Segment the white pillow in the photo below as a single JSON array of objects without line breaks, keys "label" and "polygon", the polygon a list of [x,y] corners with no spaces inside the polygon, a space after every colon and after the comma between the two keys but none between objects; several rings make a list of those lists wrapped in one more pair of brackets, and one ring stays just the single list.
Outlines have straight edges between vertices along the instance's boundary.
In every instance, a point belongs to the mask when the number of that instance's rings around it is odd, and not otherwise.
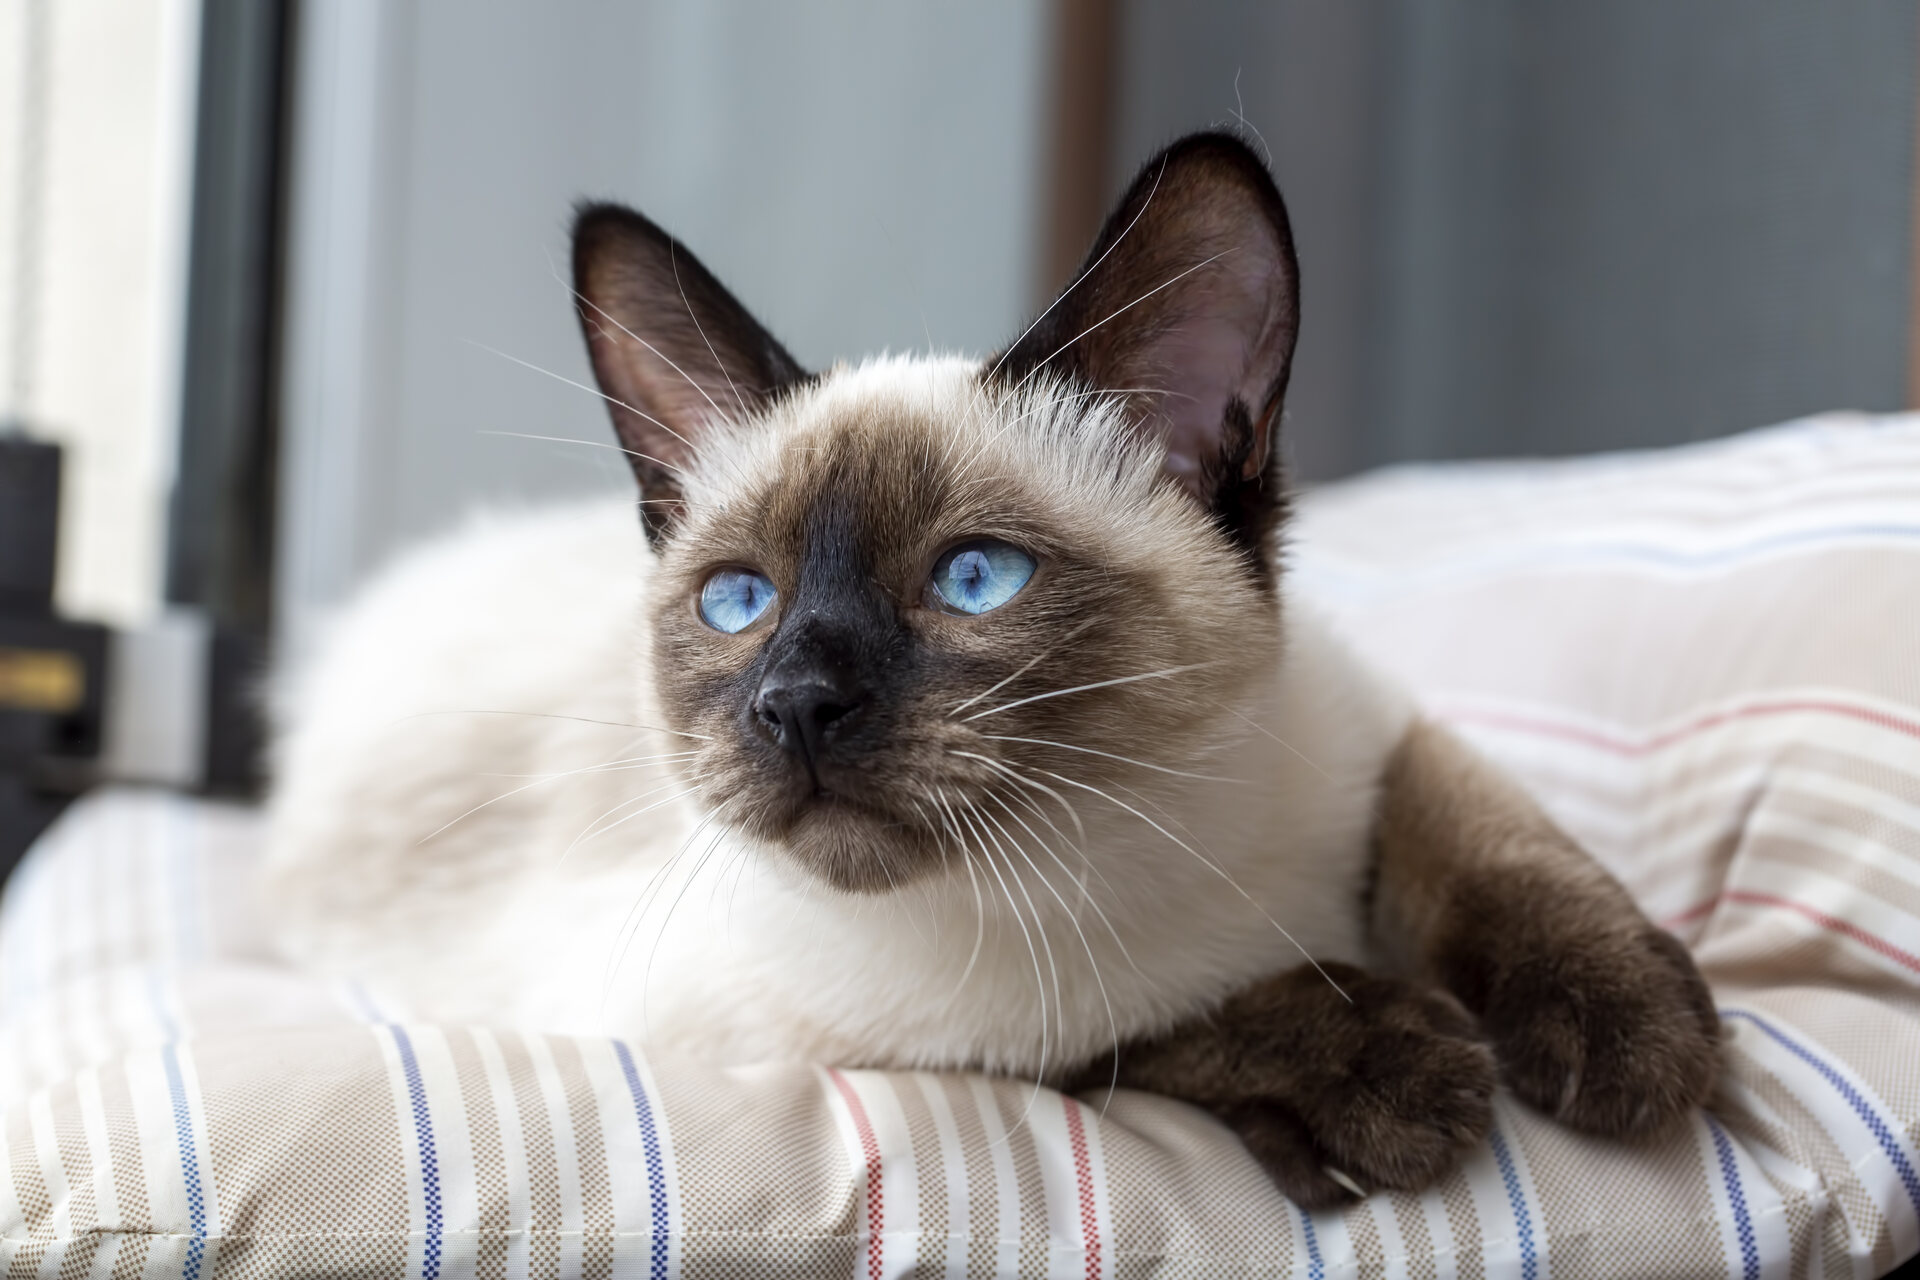
[{"label": "white pillow", "polygon": [[257,821],[244,811],[152,793],[105,792],[74,808],[15,875],[0,911],[0,1258],[18,1275],[831,1276],[1490,1276],[1851,1274],[1882,1271],[1920,1251],[1920,468],[1920,419],[1828,417],[1685,449],[1573,461],[1404,468],[1310,494],[1295,526],[1290,582],[1329,609],[1362,647],[1516,775],[1694,949],[1728,1016],[1730,1069],[1712,1114],[1666,1144],[1638,1149],[1572,1135],[1503,1096],[1491,1140],[1426,1195],[1381,1194],[1346,1211],[1304,1215],[1277,1197],[1227,1132],[1184,1105],[1134,1093],[1097,1107],[1006,1081],[781,1067],[721,1071],[609,1041],[420,1025],[354,991],[308,982],[272,959],[251,894]]}]

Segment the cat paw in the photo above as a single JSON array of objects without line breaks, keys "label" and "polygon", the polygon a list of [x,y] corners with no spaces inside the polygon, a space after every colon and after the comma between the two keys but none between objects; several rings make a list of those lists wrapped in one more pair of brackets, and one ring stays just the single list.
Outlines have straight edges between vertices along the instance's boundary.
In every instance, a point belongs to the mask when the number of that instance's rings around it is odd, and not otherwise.
[{"label": "cat paw", "polygon": [[1559,940],[1552,949],[1506,965],[1487,989],[1481,1025],[1493,1041],[1505,1080],[1524,1101],[1573,1127],[1597,1135],[1634,1139],[1656,1136],[1672,1128],[1710,1098],[1722,1060],[1719,1022],[1710,993],[1683,945],[1664,931],[1642,921],[1630,930],[1612,930],[1584,940]]},{"label": "cat paw", "polygon": [[[1234,1099],[1211,1108],[1241,1139],[1280,1189],[1302,1207],[1321,1208],[1350,1201],[1363,1192],[1384,1189],[1418,1190],[1442,1175],[1490,1129],[1497,1072],[1493,1052],[1476,1034],[1472,1018],[1450,995],[1342,966],[1328,968],[1340,991],[1319,977],[1296,973],[1241,994],[1221,1010],[1222,1019],[1244,1027],[1260,1026],[1263,998],[1271,1001],[1270,1014],[1295,1021],[1284,1053],[1264,1054],[1256,1036],[1242,1047]],[[1284,993],[1266,990],[1285,983]]]}]

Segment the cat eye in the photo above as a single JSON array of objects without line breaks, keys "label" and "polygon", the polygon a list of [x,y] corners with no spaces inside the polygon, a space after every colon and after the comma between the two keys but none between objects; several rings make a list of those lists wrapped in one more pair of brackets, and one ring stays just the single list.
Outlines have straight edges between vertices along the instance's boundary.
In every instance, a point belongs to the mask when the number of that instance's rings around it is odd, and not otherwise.
[{"label": "cat eye", "polygon": [[936,563],[931,578],[932,589],[942,604],[957,612],[973,615],[985,613],[1006,604],[1023,588],[1035,571],[1036,563],[1031,555],[1018,547],[997,540],[975,540],[958,545],[945,552]]},{"label": "cat eye", "polygon": [[744,630],[764,614],[777,597],[777,590],[768,578],[753,571],[735,568],[723,568],[711,575],[702,588],[698,610],[703,621],[718,631],[731,634]]}]

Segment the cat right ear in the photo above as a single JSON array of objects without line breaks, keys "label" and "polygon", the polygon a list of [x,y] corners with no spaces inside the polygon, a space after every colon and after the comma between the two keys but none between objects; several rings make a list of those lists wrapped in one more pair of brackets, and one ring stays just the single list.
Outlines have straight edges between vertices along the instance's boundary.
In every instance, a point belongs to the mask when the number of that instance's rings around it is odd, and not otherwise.
[{"label": "cat right ear", "polygon": [[1269,580],[1275,563],[1271,534],[1285,507],[1275,439],[1299,324],[1298,269],[1285,205],[1264,164],[1240,138],[1211,131],[1182,138],[1146,164],[1105,225],[1078,274],[1052,306],[988,368],[987,376],[1020,387],[1044,372],[1125,397],[1137,430],[1157,436],[1165,447],[1165,473],[1201,505]]},{"label": "cat right ear", "polygon": [[717,419],[746,417],[806,375],[794,359],[685,247],[639,213],[611,203],[581,205],[573,227],[574,292],[595,375],[641,488],[643,521],[649,540],[657,546],[671,531],[683,508],[681,477],[706,429]]}]

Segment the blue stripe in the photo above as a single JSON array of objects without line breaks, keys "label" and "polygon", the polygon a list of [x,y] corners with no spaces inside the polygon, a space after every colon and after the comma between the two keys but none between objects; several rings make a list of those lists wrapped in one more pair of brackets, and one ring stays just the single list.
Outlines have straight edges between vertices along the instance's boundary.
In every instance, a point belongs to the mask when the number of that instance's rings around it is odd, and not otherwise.
[{"label": "blue stripe", "polygon": [[399,1025],[390,1023],[389,1027],[400,1055],[415,1124],[419,1152],[426,1222],[426,1236],[421,1280],[437,1280],[440,1272],[443,1237],[443,1213],[432,1122],[422,1075],[409,1037]]},{"label": "blue stripe", "polygon": [[1511,1206],[1516,1226],[1516,1235],[1520,1250],[1523,1280],[1538,1280],[1538,1262],[1533,1229],[1517,1169],[1504,1139],[1496,1128],[1489,1135],[1491,1144]]},{"label": "blue stripe", "polygon": [[1706,1119],[1715,1148],[1734,1214],[1735,1228],[1741,1250],[1745,1280],[1758,1280],[1761,1273],[1757,1241],[1731,1142],[1719,1125],[1709,1115]]},{"label": "blue stripe", "polygon": [[175,1044],[169,1043],[162,1052],[170,1096],[190,1222],[191,1233],[182,1274],[183,1280],[199,1280],[206,1244],[206,1213],[190,1110]]},{"label": "blue stripe", "polygon": [[655,1280],[665,1280],[668,1274],[670,1218],[664,1164],[653,1111],[638,1075],[636,1064],[628,1047],[623,1041],[613,1040],[613,1044],[633,1100],[647,1168],[652,1220],[652,1231],[650,1276]]},{"label": "blue stripe", "polygon": [[1874,1136],[1894,1167],[1916,1211],[1920,1216],[1920,1178],[1883,1119],[1854,1086],[1829,1064],[1752,1013],[1741,1010],[1721,1010],[1722,1016],[1745,1019],[1818,1072],[1847,1102]]},{"label": "blue stripe", "polygon": [[1317,1244],[1317,1237],[1310,1217],[1304,1210],[1300,1213],[1304,1241],[1309,1261],[1308,1280],[1324,1280],[1325,1275],[1324,1263]]}]

